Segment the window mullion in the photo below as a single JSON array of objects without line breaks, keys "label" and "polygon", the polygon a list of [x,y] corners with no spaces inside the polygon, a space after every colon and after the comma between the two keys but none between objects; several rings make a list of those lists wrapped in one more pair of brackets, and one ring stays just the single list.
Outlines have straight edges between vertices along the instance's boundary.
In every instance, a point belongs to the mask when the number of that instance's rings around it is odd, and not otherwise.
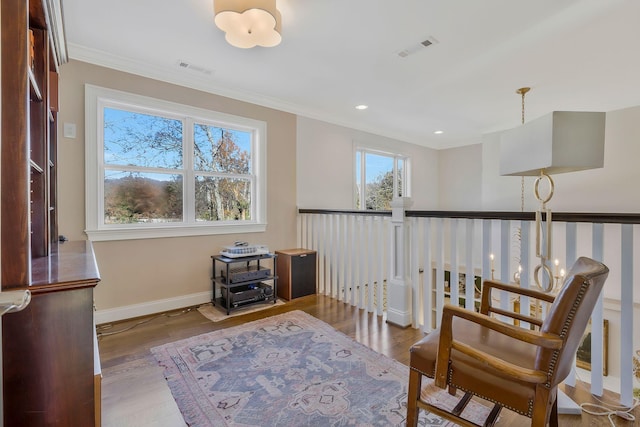
[{"label": "window mullion", "polygon": [[257,145],[259,144],[258,137],[255,131],[251,131],[251,158],[249,172],[250,181],[249,186],[251,197],[250,210],[250,217],[254,219],[259,219],[258,206],[260,202],[260,198],[265,196],[262,192],[258,190],[257,180],[255,178],[256,172],[260,167],[260,154]]},{"label": "window mullion", "polygon": [[411,176],[411,172],[410,167],[411,167],[410,162],[408,158],[404,158],[403,177],[403,196],[408,197],[410,197],[412,193],[411,192],[411,182],[409,178]]},{"label": "window mullion", "polygon": [[[96,196],[95,203],[86,204],[92,206],[86,209],[87,221],[89,228],[95,228],[104,227],[105,222],[104,218],[105,192],[104,184],[105,176],[104,147],[104,111],[105,105],[103,101],[98,99],[96,103],[96,115],[90,114],[91,124],[95,118],[95,126],[94,130],[96,137],[96,145],[89,148],[85,148],[85,168],[86,184],[85,196],[87,201]],[[93,161],[94,155],[96,160],[96,174],[91,174],[92,168],[87,166]],[[98,188],[94,195],[89,196],[91,187]]]},{"label": "window mullion", "polygon": [[392,197],[394,198],[398,196],[398,157],[394,155],[393,160],[393,182]]},{"label": "window mullion", "polygon": [[105,170],[110,170],[131,172],[150,173],[155,173],[176,175],[180,175],[183,173],[182,169],[178,169],[158,168],[154,167],[134,166],[127,165],[109,164],[105,164],[103,168]]},{"label": "window mullion", "polygon": [[361,173],[360,181],[361,183],[361,187],[359,191],[360,193],[360,206],[361,210],[366,210],[366,189],[367,185],[366,178],[366,151],[362,150],[361,152],[360,159],[361,163],[360,167]]},{"label": "window mullion", "polygon": [[184,194],[183,201],[184,223],[195,223],[195,188],[194,157],[194,129],[195,123],[192,118],[185,118],[183,121],[183,145],[184,183]]}]

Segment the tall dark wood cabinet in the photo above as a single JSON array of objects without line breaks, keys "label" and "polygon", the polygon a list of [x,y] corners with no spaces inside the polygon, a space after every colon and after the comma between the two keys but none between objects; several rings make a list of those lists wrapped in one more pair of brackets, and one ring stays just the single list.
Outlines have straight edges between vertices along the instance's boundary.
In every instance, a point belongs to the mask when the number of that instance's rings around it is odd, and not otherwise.
[{"label": "tall dark wood cabinet", "polygon": [[277,268],[279,279],[277,288],[279,297],[288,300],[314,294],[316,293],[316,252],[312,250],[298,248],[296,249],[291,249],[276,251],[277,256]]},{"label": "tall dark wood cabinet", "polygon": [[66,59],[60,0],[2,0],[0,12],[1,37],[0,58],[1,75],[0,136],[0,283],[3,291],[28,289],[32,295],[31,303],[22,311],[2,316],[2,350],[3,420],[5,426],[91,426],[97,421],[94,360],[97,356],[94,349],[93,289],[100,279],[91,244],[84,241],[58,244],[56,192],[57,188],[57,149],[58,79],[59,67]]},{"label": "tall dark wood cabinet", "polygon": [[2,320],[4,409],[4,426],[92,426],[100,414],[96,412],[99,405],[95,398],[94,345],[93,290],[100,279],[90,241],[62,242],[48,257],[35,258],[32,263],[31,303],[22,311],[4,316]]}]

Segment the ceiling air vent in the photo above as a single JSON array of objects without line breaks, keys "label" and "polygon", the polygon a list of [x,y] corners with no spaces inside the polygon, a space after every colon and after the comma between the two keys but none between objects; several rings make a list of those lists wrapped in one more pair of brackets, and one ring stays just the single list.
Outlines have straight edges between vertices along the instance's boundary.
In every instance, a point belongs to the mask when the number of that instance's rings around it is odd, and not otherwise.
[{"label": "ceiling air vent", "polygon": [[427,47],[433,44],[434,43],[430,40],[428,39],[421,42],[421,44],[425,47]]},{"label": "ceiling air vent", "polygon": [[438,43],[438,41],[433,37],[428,37],[428,38],[407,48],[400,50],[397,54],[400,58],[405,58],[421,51],[425,48]]},{"label": "ceiling air vent", "polygon": [[200,73],[207,75],[212,75],[214,71],[197,65],[196,65],[186,62],[187,61],[178,60],[176,64],[177,64],[178,68],[183,69],[185,69]]}]

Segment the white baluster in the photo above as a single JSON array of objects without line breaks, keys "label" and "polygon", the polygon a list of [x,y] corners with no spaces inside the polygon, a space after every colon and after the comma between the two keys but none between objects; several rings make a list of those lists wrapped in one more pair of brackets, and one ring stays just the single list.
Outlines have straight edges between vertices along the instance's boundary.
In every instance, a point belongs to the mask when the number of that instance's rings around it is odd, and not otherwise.
[{"label": "white baluster", "polygon": [[627,406],[631,406],[633,399],[633,377],[632,368],[634,324],[633,315],[634,288],[633,277],[634,255],[633,244],[633,224],[622,224],[621,229],[621,291],[620,340],[621,344],[620,351],[620,369],[621,381],[620,388],[621,404]]}]

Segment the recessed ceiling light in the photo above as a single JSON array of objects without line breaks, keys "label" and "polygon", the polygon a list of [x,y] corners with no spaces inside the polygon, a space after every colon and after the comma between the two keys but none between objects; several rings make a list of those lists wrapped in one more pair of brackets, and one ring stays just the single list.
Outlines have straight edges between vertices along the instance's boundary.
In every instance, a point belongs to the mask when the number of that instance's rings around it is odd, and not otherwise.
[{"label": "recessed ceiling light", "polygon": [[359,110],[365,110],[369,107],[366,105],[360,104],[362,105],[357,105],[355,108]]},{"label": "recessed ceiling light", "polygon": [[442,134],[445,132],[441,130],[436,130],[438,131],[434,131],[434,134],[439,134],[437,135]]}]

